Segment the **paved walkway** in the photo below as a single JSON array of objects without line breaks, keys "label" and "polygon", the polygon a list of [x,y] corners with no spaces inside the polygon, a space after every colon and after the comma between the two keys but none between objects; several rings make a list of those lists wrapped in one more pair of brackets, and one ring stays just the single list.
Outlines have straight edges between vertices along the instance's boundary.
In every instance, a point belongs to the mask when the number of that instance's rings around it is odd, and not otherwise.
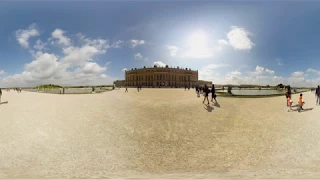
[{"label": "paved walkway", "polygon": [[[91,178],[126,177],[233,177],[275,178],[300,177],[306,178],[320,177],[320,106],[315,107],[315,97],[310,93],[305,93],[306,108],[315,108],[301,113],[295,112],[286,112],[286,97],[259,98],[255,99],[218,98],[220,107],[214,106],[210,108],[202,104],[202,98],[197,98],[194,90],[186,91],[182,89],[144,89],[138,93],[136,89],[129,89],[129,93],[124,93],[125,89],[90,95],[62,95],[25,92],[20,93],[12,92],[3,92],[2,100],[9,103],[0,105],[0,178]],[[296,103],[299,96],[293,95],[293,99]]]}]

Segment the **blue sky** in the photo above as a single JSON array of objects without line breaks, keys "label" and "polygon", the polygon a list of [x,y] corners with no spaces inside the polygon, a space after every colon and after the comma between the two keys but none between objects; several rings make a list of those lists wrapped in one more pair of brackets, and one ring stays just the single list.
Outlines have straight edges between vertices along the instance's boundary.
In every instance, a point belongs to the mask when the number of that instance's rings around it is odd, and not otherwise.
[{"label": "blue sky", "polygon": [[80,1],[56,2],[42,1],[0,2],[0,87],[17,86],[31,86],[46,83],[52,83],[64,85],[93,84],[109,84],[115,80],[124,78],[124,68],[130,69],[136,67],[159,65],[164,65],[186,67],[199,70],[199,79],[211,80],[215,83],[252,84],[274,84],[283,83],[298,86],[312,86],[320,84],[320,66],[318,44],[320,40],[320,2],[312,1],[307,2],[289,1],[276,2],[232,1]]}]

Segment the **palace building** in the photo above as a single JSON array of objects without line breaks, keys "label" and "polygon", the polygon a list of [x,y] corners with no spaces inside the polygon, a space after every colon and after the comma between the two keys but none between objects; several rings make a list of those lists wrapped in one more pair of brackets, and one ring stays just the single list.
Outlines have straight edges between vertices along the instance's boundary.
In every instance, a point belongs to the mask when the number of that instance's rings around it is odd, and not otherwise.
[{"label": "palace building", "polygon": [[155,65],[154,67],[133,68],[130,70],[125,71],[125,80],[119,80],[114,82],[117,87],[126,86],[131,87],[129,86],[156,87],[189,87],[206,84],[211,86],[212,82],[208,81],[198,81],[198,70],[193,70],[186,68],[180,68],[178,67],[174,68],[167,65],[164,67],[159,67]]}]

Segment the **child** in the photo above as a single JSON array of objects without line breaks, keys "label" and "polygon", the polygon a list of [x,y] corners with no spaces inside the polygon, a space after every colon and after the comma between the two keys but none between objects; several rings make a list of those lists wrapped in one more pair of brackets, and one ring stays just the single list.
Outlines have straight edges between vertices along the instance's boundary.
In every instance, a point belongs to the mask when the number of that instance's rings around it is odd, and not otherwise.
[{"label": "child", "polygon": [[299,103],[298,111],[299,113],[302,109],[303,111],[303,104],[306,102],[303,101],[303,97],[301,96],[303,96],[301,93],[299,98],[298,105]]},{"label": "child", "polygon": [[288,112],[292,110],[292,103],[293,103],[290,97],[289,98],[288,96],[287,101]]}]

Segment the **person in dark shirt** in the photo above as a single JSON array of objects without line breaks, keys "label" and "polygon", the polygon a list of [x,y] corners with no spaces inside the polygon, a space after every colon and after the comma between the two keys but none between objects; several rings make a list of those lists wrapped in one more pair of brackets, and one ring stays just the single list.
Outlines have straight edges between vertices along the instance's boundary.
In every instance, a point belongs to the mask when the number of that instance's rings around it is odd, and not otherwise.
[{"label": "person in dark shirt", "polygon": [[0,87],[0,104],[1,102],[2,90]]},{"label": "person in dark shirt", "polygon": [[211,92],[212,96],[211,102],[213,102],[213,98],[217,104],[216,96],[216,92],[214,84],[212,84]]},{"label": "person in dark shirt", "polygon": [[317,100],[316,101],[316,105],[320,105],[320,86],[318,86],[315,93]]},{"label": "person in dark shirt", "polygon": [[208,97],[209,93],[209,89],[205,83],[205,85],[203,89],[204,98],[203,103],[204,103],[207,98],[208,106],[210,104],[209,101]]},{"label": "person in dark shirt", "polygon": [[291,100],[292,91],[291,90],[290,84],[288,87],[288,95]]}]

